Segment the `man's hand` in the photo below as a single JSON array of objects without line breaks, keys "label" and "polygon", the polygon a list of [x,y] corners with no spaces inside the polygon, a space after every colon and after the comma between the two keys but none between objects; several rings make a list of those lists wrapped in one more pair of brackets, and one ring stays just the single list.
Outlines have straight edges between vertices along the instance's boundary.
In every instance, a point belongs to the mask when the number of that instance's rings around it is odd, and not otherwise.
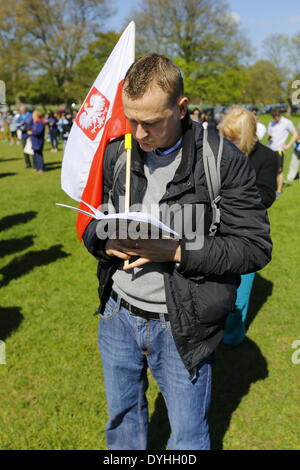
[{"label": "man's hand", "polygon": [[122,259],[127,260],[131,257],[125,253],[125,246],[123,242],[128,240],[109,239],[106,243],[105,248],[105,250],[106,254],[113,257],[114,256]]},{"label": "man's hand", "polygon": [[157,240],[144,239],[133,240],[129,239],[123,240],[109,240],[106,244],[106,253],[110,256],[116,256],[119,258],[126,260],[133,256],[139,258],[122,269],[127,270],[138,267],[150,262],[181,262],[181,248],[178,240],[167,238]]},{"label": "man's hand", "polygon": [[284,144],[283,147],[284,150],[288,150],[296,141],[299,137],[299,136],[296,130],[295,129],[292,133],[292,137],[289,143],[288,144]]}]

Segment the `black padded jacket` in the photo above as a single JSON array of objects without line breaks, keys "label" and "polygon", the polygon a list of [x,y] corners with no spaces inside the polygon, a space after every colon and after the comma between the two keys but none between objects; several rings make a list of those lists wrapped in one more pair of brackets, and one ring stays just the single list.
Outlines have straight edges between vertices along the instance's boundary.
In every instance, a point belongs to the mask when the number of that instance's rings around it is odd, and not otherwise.
[{"label": "black padded jacket", "polygon": [[[192,377],[198,365],[213,352],[222,339],[227,315],[233,310],[241,274],[254,272],[264,267],[271,259],[272,243],[270,238],[268,217],[255,184],[256,176],[250,161],[231,143],[225,139],[221,163],[221,220],[216,237],[207,236],[212,213],[202,158],[203,131],[199,124],[187,119],[183,128],[183,145],[181,162],[160,203],[190,205],[203,204],[205,209],[204,242],[199,249],[187,249],[188,241],[184,235],[181,242],[182,259],[180,264],[164,263],[164,277],[167,307],[174,341],[185,366],[190,372]],[[112,288],[112,276],[121,261],[117,258],[108,256],[105,252],[105,240],[98,239],[96,232],[97,221],[93,220],[87,227],[83,237],[86,248],[99,260],[98,267],[99,291],[100,305],[97,313],[103,313]],[[147,184],[144,172],[144,155],[138,144],[133,140],[131,175],[131,204],[141,203]],[[110,143],[106,149],[103,185],[104,189],[103,202],[107,202],[113,182],[113,168],[118,157],[115,143]],[[124,194],[125,168],[123,168],[114,187],[112,198],[118,212],[118,197]],[[217,152],[219,144],[219,136],[215,133],[209,133],[208,140],[212,148]]]}]

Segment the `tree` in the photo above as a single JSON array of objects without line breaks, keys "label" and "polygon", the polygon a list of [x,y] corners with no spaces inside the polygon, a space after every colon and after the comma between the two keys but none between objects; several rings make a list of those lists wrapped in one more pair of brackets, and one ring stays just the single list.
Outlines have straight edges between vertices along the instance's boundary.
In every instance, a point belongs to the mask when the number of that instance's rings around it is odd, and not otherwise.
[{"label": "tree", "polygon": [[1,79],[6,82],[7,96],[7,100],[8,104],[18,101],[18,95],[21,90],[27,87],[29,82],[28,71],[28,57],[24,41],[25,34],[20,26],[18,14],[16,14],[18,3],[16,0],[11,0],[9,3],[5,1],[1,2],[0,17],[0,67]]},{"label": "tree", "polygon": [[245,104],[249,102],[246,91],[248,84],[249,77],[246,68],[242,66],[234,69],[227,69],[217,77],[215,81],[208,80],[206,90],[208,97],[208,101],[213,104],[219,103],[226,106],[232,104],[243,103]]},{"label": "tree", "polygon": [[283,34],[276,33],[272,35],[265,39],[263,43],[264,59],[269,61],[278,69],[285,70],[287,66],[287,60],[289,44],[289,40],[287,36]]},{"label": "tree", "polygon": [[300,31],[294,35],[290,40],[289,42],[288,59],[289,67],[293,76],[299,76],[300,74]]},{"label": "tree", "polygon": [[228,4],[222,0],[145,0],[134,16],[137,27],[137,53],[143,53],[153,51],[163,53],[169,56],[180,66],[184,76],[186,92],[189,96],[198,96],[207,99],[207,84],[211,78],[212,81],[218,80],[218,76],[228,69],[238,69],[240,60],[248,55],[246,41],[239,29],[238,24],[231,13]]},{"label": "tree", "polygon": [[284,77],[282,81],[283,96],[285,101],[289,104],[289,112],[293,111],[292,95],[294,91],[292,88],[294,81],[300,78],[300,64],[299,60],[300,54],[300,31],[290,38],[283,34],[276,34],[267,38],[264,43],[264,49],[266,57],[279,69],[282,76]]},{"label": "tree", "polygon": [[[57,89],[56,93],[61,101],[68,99],[68,85],[73,79],[75,66],[80,58],[88,49],[88,45],[95,36],[96,31],[102,26],[103,20],[107,18],[111,11],[108,0],[43,0],[2,0],[1,5],[2,9],[9,11],[17,42],[22,52],[26,57],[26,67],[35,83],[37,83],[36,77],[46,75],[49,81],[54,84]],[[9,39],[6,46],[6,55],[12,52],[12,33],[10,38],[5,21],[0,22],[1,34]]]},{"label": "tree", "polygon": [[246,95],[249,101],[253,104],[260,103],[272,103],[282,101],[285,94],[284,81],[285,78],[281,70],[272,63],[266,60],[262,60],[257,62],[248,69],[248,82],[246,88]]},{"label": "tree", "polygon": [[73,97],[73,101],[81,102],[84,99],[92,84],[95,80],[106,61],[119,39],[120,34],[111,31],[106,33],[100,32],[96,34],[96,39],[89,44],[87,53],[81,57],[74,70],[74,74],[72,82],[69,83],[68,95]]}]

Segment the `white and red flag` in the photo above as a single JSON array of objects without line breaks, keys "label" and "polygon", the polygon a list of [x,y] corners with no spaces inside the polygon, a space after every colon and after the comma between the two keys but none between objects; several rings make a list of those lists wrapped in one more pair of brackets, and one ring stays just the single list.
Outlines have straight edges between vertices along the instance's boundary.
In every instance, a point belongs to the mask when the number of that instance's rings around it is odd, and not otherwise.
[{"label": "white and red flag", "polygon": [[[102,201],[102,169],[105,149],[109,141],[131,131],[129,124],[124,115],[121,95],[122,91],[122,85],[126,72],[134,60],[135,50],[135,25],[132,21],[123,33],[90,90],[79,111],[73,124],[66,146],[62,163],[61,184],[63,190],[72,198],[78,201],[83,200],[97,209]],[[80,240],[86,227],[91,219],[87,215],[79,214],[76,225],[77,232]],[[86,206],[81,203],[80,207],[86,210]]]}]

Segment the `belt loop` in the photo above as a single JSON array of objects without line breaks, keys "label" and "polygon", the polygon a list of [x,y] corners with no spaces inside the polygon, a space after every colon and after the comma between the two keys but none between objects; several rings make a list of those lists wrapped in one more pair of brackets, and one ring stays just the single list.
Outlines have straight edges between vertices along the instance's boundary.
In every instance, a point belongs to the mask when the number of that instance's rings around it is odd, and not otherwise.
[{"label": "belt loop", "polygon": [[111,296],[116,303],[117,303],[117,307],[118,311],[120,311],[121,297],[116,292],[112,290],[111,292]]},{"label": "belt loop", "polygon": [[159,317],[161,322],[166,323],[165,314],[163,313],[159,313]]}]

